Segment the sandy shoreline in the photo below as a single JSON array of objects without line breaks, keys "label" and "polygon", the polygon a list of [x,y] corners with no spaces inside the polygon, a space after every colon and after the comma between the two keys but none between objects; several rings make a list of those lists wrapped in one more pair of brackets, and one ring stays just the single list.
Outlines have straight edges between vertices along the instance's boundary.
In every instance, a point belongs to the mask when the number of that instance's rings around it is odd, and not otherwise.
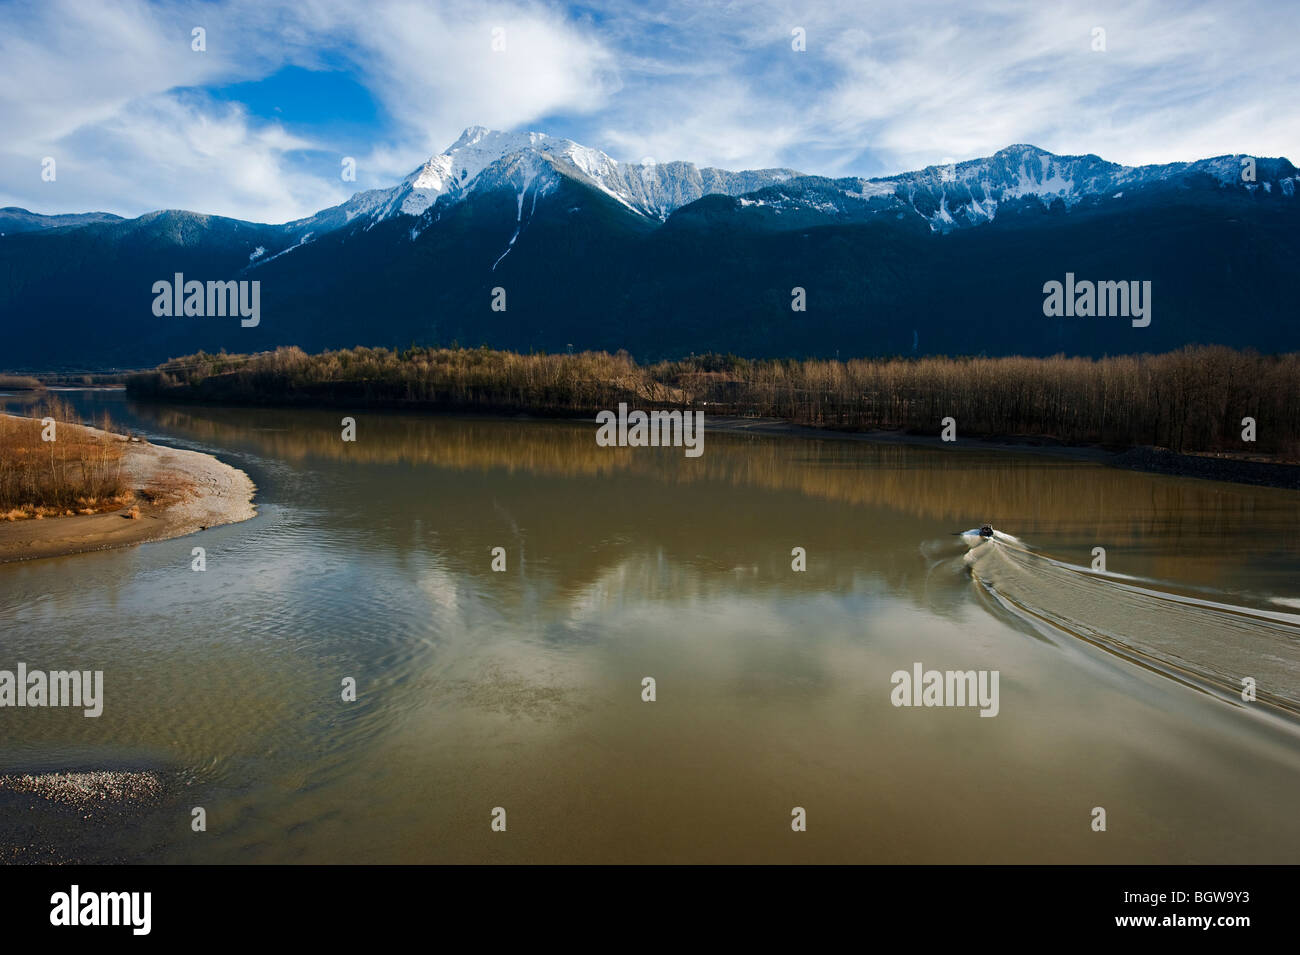
[{"label": "sandy shoreline", "polygon": [[[129,546],[183,536],[211,527],[248,520],[257,514],[252,500],[256,489],[248,475],[208,454],[133,441],[119,435],[109,436],[126,443],[122,464],[128,487],[137,493],[151,486],[187,485],[189,490],[178,501],[153,503],[141,498],[109,513],[0,522],[0,563],[35,559]],[[126,517],[133,506],[140,510],[137,520]],[[104,435],[99,429],[84,428],[93,434]]]}]

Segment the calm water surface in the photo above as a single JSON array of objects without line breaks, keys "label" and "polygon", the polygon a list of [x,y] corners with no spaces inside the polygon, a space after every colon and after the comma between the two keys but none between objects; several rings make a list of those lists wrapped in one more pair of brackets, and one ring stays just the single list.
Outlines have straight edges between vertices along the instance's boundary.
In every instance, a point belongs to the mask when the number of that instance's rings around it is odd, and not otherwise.
[{"label": "calm water surface", "polygon": [[[341,442],[338,412],[172,407],[130,403],[119,393],[69,393],[87,417],[103,411],[164,443],[210,451],[254,478],[260,515],[254,521],[138,548],[0,566],[0,667],[101,669],[106,677],[104,716],[54,709],[0,712],[0,775],[117,771],[156,774],[163,795],[90,809],[0,788],[0,851],[6,859],[189,862],[1300,862],[1300,545],[1300,494],[1111,470],[1090,463],[1037,456],[709,433],[698,460],[671,449],[598,449],[592,424],[361,413],[356,443]],[[999,711],[892,706],[892,672],[925,669],[999,671]],[[1015,538],[974,547],[954,533],[987,521]],[[1260,702],[1241,702],[1241,677],[1258,681]],[[339,700],[343,677],[358,681],[358,702]],[[807,572],[791,572],[791,548],[807,549]],[[193,806],[206,808],[207,832],[190,831]],[[794,806],[807,809],[807,832],[790,831]],[[490,830],[492,808],[507,809],[507,832]],[[207,571],[190,570],[193,546],[206,547]],[[491,572],[492,547],[507,551],[507,572]],[[1106,808],[1107,832],[1091,831],[1092,808]],[[657,702],[640,699],[645,676],[657,680]],[[1090,572],[1099,545],[1112,575]]]}]

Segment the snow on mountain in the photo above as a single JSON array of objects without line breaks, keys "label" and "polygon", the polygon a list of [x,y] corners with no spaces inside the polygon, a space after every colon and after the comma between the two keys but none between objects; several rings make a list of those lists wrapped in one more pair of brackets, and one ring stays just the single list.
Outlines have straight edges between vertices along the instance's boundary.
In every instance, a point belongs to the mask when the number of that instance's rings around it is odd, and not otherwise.
[{"label": "snow on mountain", "polygon": [[[664,222],[674,211],[707,195],[722,194],[800,225],[821,216],[836,221],[858,221],[884,212],[899,218],[912,213],[923,217],[934,231],[944,232],[992,221],[1003,203],[1033,197],[1047,203],[1060,199],[1067,209],[1090,197],[1122,198],[1126,190],[1205,175],[1225,186],[1242,185],[1242,155],[1228,155],[1190,162],[1132,167],[1108,162],[1094,155],[1061,156],[1024,143],[1007,147],[990,156],[886,177],[830,179],[805,175],[789,169],[765,169],[734,172],[679,161],[626,163],[573,141],[536,132],[508,133],[475,126],[467,128],[447,150],[430,158],[395,187],[358,193],[346,202],[284,227],[298,244],[358,220],[371,226],[397,216],[414,217],[409,237],[417,238],[440,201],[454,203],[476,193],[511,189],[517,196],[517,226],[503,259],[526,224],[526,211],[567,177],[599,190],[636,214]],[[1297,171],[1286,159],[1257,159],[1257,180],[1270,195],[1275,183],[1283,196],[1294,196]]]},{"label": "snow on mountain", "polygon": [[409,176],[398,188],[401,214],[420,216],[441,196],[465,194],[475,184],[481,172],[493,163],[524,153],[546,152],[546,135],[538,133],[503,133],[476,126],[466,129],[455,143],[443,153],[433,157]]},{"label": "snow on mountain", "polygon": [[124,221],[118,216],[110,213],[96,212],[77,214],[45,215],[34,213],[19,207],[0,207],[0,236],[65,227],[78,227],[90,224]]},{"label": "snow on mountain", "polygon": [[535,167],[538,175],[547,175],[546,165],[557,175],[568,175],[597,188],[635,212],[662,221],[677,208],[712,192],[737,195],[798,176],[794,170],[778,169],[735,172],[709,168],[700,169],[688,162],[654,163],[622,163],[597,150],[566,139],[551,137],[540,132],[503,133],[476,126],[468,128],[452,146],[417,170],[398,188],[402,191],[401,212],[419,216],[443,195],[465,195],[473,191],[510,186],[508,160],[525,154],[545,164]]},{"label": "snow on mountain", "polygon": [[[883,189],[892,188],[894,197],[926,218],[934,231],[943,231],[993,220],[1001,203],[1030,196],[1049,203],[1059,198],[1067,209],[1088,198],[1106,196],[1121,198],[1125,190],[1206,176],[1224,186],[1251,186],[1242,179],[1244,155],[1226,155],[1197,161],[1133,167],[1108,162],[1094,155],[1074,156],[1056,155],[1031,145],[1017,144],[998,151],[993,156],[871,180],[858,180],[857,192],[879,195]],[[1286,159],[1254,159],[1257,179],[1266,185],[1277,181],[1285,195],[1293,194],[1297,170]]]},{"label": "snow on mountain", "polygon": [[[775,169],[734,172],[681,162],[621,163],[598,150],[538,132],[508,133],[475,126],[467,128],[445,152],[434,156],[391,189],[358,193],[341,205],[327,209],[311,217],[286,224],[286,229],[296,237],[311,232],[320,235],[358,219],[371,224],[399,215],[421,217],[446,196],[452,203],[476,192],[512,188],[521,196],[528,187],[547,194],[565,175],[600,190],[634,212],[663,222],[675,209],[711,193],[739,195],[801,176],[795,170]],[[422,230],[413,226],[413,236]]]},{"label": "snow on mountain", "polygon": [[808,214],[826,215],[837,221],[860,221],[885,212],[900,218],[913,213],[925,219],[933,231],[945,232],[992,221],[1004,203],[1033,197],[1047,204],[1059,200],[1068,209],[1087,199],[1105,197],[1121,199],[1125,190],[1206,177],[1223,187],[1238,186],[1250,191],[1260,186],[1270,195],[1275,182],[1284,196],[1294,196],[1297,171],[1286,159],[1255,159],[1257,184],[1242,180],[1245,155],[1230,155],[1189,162],[1131,167],[1109,162],[1094,156],[1058,156],[1034,146],[1021,144],[1004,148],[991,156],[877,179],[802,177],[740,197],[739,206],[756,207],[802,227]]},{"label": "snow on mountain", "polygon": [[359,218],[371,221],[378,221],[391,215],[397,210],[394,189],[380,189],[357,193],[344,203],[321,211],[310,217],[285,223],[284,229],[292,235],[299,237],[312,233],[321,235],[342,227]]}]

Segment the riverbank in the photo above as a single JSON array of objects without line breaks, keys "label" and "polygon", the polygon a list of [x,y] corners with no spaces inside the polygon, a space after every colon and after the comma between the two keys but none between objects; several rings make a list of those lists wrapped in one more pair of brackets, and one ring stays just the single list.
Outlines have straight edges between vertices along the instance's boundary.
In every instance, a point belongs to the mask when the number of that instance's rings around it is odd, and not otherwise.
[{"label": "riverbank", "polygon": [[127,378],[127,393],[136,400],[347,409],[343,414],[374,408],[586,418],[624,403],[642,410],[702,410],[710,416],[776,419],[821,432],[894,433],[938,436],[948,422],[955,422],[961,439],[1020,442],[1024,435],[1041,444],[1120,450],[1152,446],[1185,455],[1300,462],[1300,354],[1262,355],[1219,347],[1193,347],[1159,355],[1128,355],[1103,358],[955,357],[828,359],[749,359],[727,355],[703,355],[642,365],[625,353],[521,354],[496,350],[413,346],[407,349],[351,348],[310,355],[292,346],[250,355],[191,354]]},{"label": "riverbank", "polygon": [[1163,448],[1138,447],[1117,451],[1097,446],[1064,445],[1048,436],[1008,438],[962,438],[953,442],[945,442],[937,436],[890,430],[846,431],[801,425],[776,418],[719,417],[706,417],[705,429],[712,432],[862,441],[928,447],[949,451],[1006,451],[1094,462],[1116,468],[1175,476],[1300,490],[1300,464],[1233,455],[1181,454]]},{"label": "riverbank", "polygon": [[211,527],[248,520],[257,514],[252,501],[256,489],[247,474],[204,453],[160,446],[84,426],[61,423],[60,428],[76,428],[100,438],[123,442],[122,471],[130,497],[121,508],[108,512],[0,522],[0,563],[49,557],[129,546],[183,536]]},{"label": "riverbank", "polygon": [[[359,348],[309,355],[293,347],[252,355],[191,355],[127,378],[127,394],[136,400],[193,405],[338,408],[344,414],[373,410],[583,419],[623,403],[645,410],[703,410],[708,430],[909,444],[952,450],[1001,450],[1082,460],[1143,472],[1300,490],[1300,355],[1264,356],[1221,348],[1191,348],[1163,355],[1107,358],[894,359],[837,361],[749,360],[714,354],[642,367],[625,354],[526,355],[483,349],[413,348],[403,351]],[[942,442],[939,426],[950,418],[957,423],[958,441]]]},{"label": "riverbank", "polygon": [[1147,472],[1290,489],[1300,489],[1300,465],[1235,455],[1179,454],[1163,448],[1139,447],[1117,454],[1108,462],[1111,466]]},{"label": "riverbank", "polygon": [[731,417],[733,416],[705,416],[705,431],[842,440],[870,441],[875,443],[902,444],[950,450],[1007,450],[1019,453],[1034,453],[1067,458],[1107,462],[1116,456],[1114,452],[1095,446],[1068,445],[1047,437],[1032,439],[963,438],[948,443],[936,435],[910,433],[902,430],[880,429],[861,431],[803,425],[777,418]]}]

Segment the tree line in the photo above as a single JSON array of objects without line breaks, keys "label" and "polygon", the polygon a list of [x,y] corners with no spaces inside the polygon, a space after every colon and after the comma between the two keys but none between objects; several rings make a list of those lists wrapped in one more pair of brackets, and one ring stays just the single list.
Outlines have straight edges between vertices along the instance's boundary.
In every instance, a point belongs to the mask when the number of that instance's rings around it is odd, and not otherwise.
[{"label": "tree line", "polygon": [[885,429],[938,435],[945,417],[954,417],[960,436],[989,438],[1029,436],[1066,443],[1125,447],[1152,445],[1183,452],[1253,452],[1300,457],[1300,354],[1265,355],[1218,346],[1194,346],[1163,354],[1105,357],[929,357],[913,359],[750,359],[714,353],[641,366],[627,354],[590,351],[573,354],[525,354],[481,348],[412,347],[404,350],[362,347],[309,354],[293,346],[254,355],[193,354],[128,378],[128,392],[138,398],[244,403],[401,407],[585,417],[623,401],[640,408],[701,408],[709,414],[772,417],[814,427],[859,431]]}]

